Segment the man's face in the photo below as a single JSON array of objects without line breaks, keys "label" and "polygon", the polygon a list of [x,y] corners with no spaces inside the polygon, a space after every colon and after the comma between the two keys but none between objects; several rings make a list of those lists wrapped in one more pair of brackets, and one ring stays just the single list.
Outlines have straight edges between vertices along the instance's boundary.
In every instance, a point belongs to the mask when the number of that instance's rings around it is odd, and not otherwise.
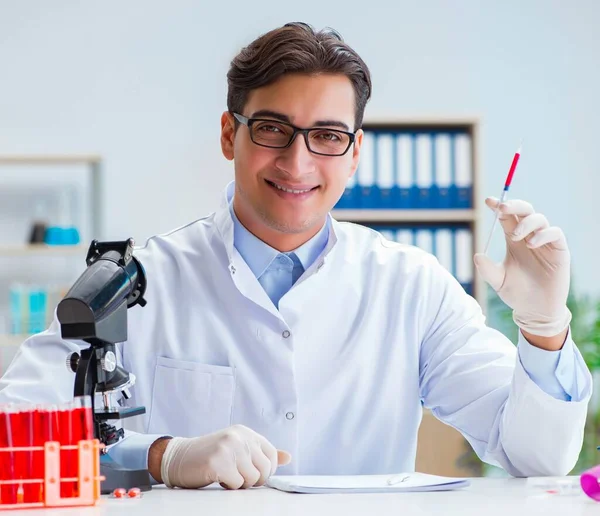
[{"label": "man's face", "polygon": [[[362,131],[358,132],[356,141],[343,156],[323,156],[309,152],[303,135],[298,134],[290,147],[283,149],[261,147],[251,140],[249,128],[241,123],[236,132],[232,132],[233,118],[228,112],[222,118],[222,146],[225,157],[234,160],[236,186],[234,207],[239,218],[250,231],[271,235],[276,239],[286,234],[314,234],[323,224],[326,216],[342,195],[347,181],[356,170],[360,145],[362,141]],[[345,75],[322,75],[314,76],[295,74],[285,76],[273,84],[252,91],[241,115],[251,118],[261,118],[287,122],[301,128],[321,127],[353,132],[355,121],[355,97],[352,83]],[[278,130],[267,125],[263,130],[271,132]]]}]

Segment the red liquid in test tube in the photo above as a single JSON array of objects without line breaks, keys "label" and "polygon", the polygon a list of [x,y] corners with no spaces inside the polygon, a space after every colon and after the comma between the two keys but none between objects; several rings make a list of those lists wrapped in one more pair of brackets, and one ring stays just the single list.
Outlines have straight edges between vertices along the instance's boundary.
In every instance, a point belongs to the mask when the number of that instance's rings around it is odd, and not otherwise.
[{"label": "red liquid in test tube", "polygon": [[73,418],[74,424],[74,434],[78,440],[90,440],[94,438],[93,420],[91,398],[88,396],[83,396],[74,398],[74,414]]},{"label": "red liquid in test tube", "polygon": [[[88,395],[75,398],[72,402],[61,408],[59,412],[59,437],[61,445],[78,445],[79,441],[93,439],[93,423],[91,399]],[[78,450],[61,450],[61,477],[64,478],[68,477],[73,478],[77,477],[79,472],[79,459]],[[61,496],[66,497],[74,497],[78,496],[78,483],[70,481],[61,483]]]},{"label": "red liquid in test tube", "polygon": [[[21,440],[23,446],[30,448],[34,446],[34,422],[35,408],[32,406],[22,406],[19,413],[23,434]],[[23,466],[22,475],[22,479],[27,480],[34,480],[34,450],[16,452],[22,455]],[[33,483],[23,483],[24,503],[39,502],[39,484]]]},{"label": "red liquid in test tube", "polygon": [[[52,405],[45,406],[41,405],[36,408],[34,415],[34,446],[43,448],[46,442],[58,440],[58,416],[57,407]],[[43,480],[45,476],[45,459],[44,450],[35,450],[33,457],[33,478]],[[37,487],[37,495],[40,502],[44,500],[44,484],[42,481]]]},{"label": "red liquid in test tube", "polygon": [[[71,402],[60,406],[58,414],[59,426],[59,441],[61,446],[77,444],[77,440],[74,435],[73,430],[73,407]],[[78,460],[77,450],[69,450],[61,449],[60,454],[60,479],[77,477],[78,469]],[[76,496],[76,482],[61,480],[61,497],[71,497]]]},{"label": "red liquid in test tube", "polygon": [[[10,414],[12,409],[6,405],[0,408],[0,449],[6,448],[14,446],[13,439],[13,435]],[[0,451],[0,480],[11,480],[15,479],[15,465],[14,452],[5,450]],[[5,504],[13,504],[17,503],[17,488],[16,484],[0,484],[0,503]]]},{"label": "red liquid in test tube", "polygon": [[[14,447],[25,447],[33,445],[32,424],[32,415],[28,409],[24,407],[17,407],[15,410],[10,412],[9,416],[12,435],[12,439]],[[31,479],[32,470],[32,465],[30,460],[32,451],[26,451],[20,450],[14,452],[14,479],[18,480]],[[17,503],[23,503],[25,500],[25,489],[28,484],[17,483]],[[30,493],[30,489],[26,489]]]}]

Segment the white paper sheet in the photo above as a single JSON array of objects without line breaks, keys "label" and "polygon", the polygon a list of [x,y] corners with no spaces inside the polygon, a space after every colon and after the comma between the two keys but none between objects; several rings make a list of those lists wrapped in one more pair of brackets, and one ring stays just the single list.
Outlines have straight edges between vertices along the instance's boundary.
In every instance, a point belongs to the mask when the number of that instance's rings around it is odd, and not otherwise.
[{"label": "white paper sheet", "polygon": [[465,478],[444,477],[420,473],[400,473],[392,475],[364,475],[342,476],[271,476],[267,482],[267,486],[283,491],[301,493],[337,493],[358,492],[365,493],[388,492],[407,492],[451,490],[466,487],[471,483]]}]

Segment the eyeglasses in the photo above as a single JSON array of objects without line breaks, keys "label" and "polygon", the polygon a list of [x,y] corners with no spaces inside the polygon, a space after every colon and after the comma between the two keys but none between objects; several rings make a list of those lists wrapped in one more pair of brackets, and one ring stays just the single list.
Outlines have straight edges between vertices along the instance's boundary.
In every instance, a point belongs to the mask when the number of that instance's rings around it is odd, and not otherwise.
[{"label": "eyeglasses", "polygon": [[325,128],[315,128],[301,129],[291,124],[270,119],[249,118],[237,113],[233,113],[234,118],[248,127],[251,140],[257,145],[265,147],[282,149],[287,148],[292,144],[298,134],[303,134],[308,150],[312,153],[325,156],[341,156],[345,154],[355,140],[355,133]]}]

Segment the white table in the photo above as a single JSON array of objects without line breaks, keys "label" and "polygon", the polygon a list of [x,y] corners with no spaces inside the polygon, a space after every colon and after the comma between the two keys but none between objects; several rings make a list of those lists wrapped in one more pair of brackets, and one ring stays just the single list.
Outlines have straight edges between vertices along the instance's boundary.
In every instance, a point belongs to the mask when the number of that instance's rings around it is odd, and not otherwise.
[{"label": "white table", "polygon": [[31,515],[44,516],[96,516],[111,515],[128,516],[165,515],[184,516],[188,515],[285,516],[389,515],[400,516],[426,515],[463,516],[467,515],[488,516],[554,516],[600,515],[600,503],[590,499],[582,492],[578,495],[564,495],[536,494],[527,489],[526,479],[508,479],[474,478],[470,487],[456,491],[421,493],[356,494],[331,494],[323,495],[286,493],[262,487],[248,490],[228,491],[213,486],[200,490],[170,490],[158,485],[138,499],[113,499],[105,495],[98,506],[86,508],[24,510],[0,512],[1,515],[27,516]]}]

